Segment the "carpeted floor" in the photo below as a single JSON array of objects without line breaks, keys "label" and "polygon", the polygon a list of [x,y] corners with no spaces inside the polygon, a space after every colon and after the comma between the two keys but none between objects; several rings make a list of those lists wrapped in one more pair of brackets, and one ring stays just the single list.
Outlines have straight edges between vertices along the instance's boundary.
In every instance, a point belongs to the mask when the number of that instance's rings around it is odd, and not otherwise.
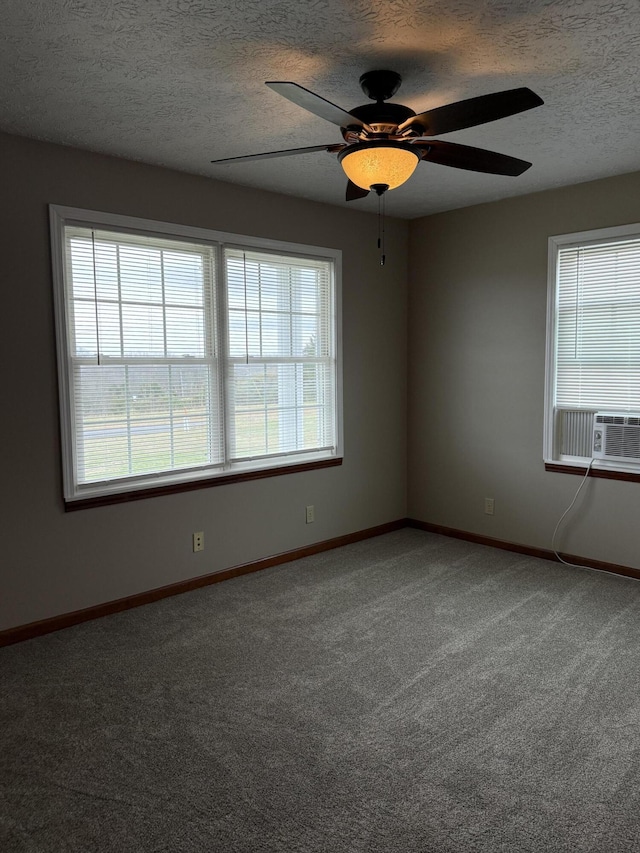
[{"label": "carpeted floor", "polygon": [[0,650],[0,849],[5,853],[116,853],[191,853],[197,851],[296,853],[499,853],[640,851],[640,582],[563,565],[406,529]]}]

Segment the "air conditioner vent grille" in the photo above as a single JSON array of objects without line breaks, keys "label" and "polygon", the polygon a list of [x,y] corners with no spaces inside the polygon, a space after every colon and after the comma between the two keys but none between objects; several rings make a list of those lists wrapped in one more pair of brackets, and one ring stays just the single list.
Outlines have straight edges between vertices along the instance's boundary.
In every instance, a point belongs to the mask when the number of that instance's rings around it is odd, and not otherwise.
[{"label": "air conditioner vent grille", "polygon": [[615,424],[625,424],[625,416],[607,415],[596,415],[596,423]]},{"label": "air conditioner vent grille", "polygon": [[594,419],[593,454],[594,458],[623,461],[640,461],[640,416],[609,413],[597,413]]},{"label": "air conditioner vent grille", "polygon": [[640,458],[640,431],[635,427],[629,427],[614,425],[610,425],[607,430],[606,443],[606,457],[612,456],[622,458],[636,459]]}]

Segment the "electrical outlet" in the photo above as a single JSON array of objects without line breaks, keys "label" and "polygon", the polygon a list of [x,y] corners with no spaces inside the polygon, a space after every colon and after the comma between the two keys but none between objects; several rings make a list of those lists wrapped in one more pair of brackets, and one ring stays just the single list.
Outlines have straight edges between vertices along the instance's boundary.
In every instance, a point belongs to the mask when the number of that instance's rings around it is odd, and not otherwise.
[{"label": "electrical outlet", "polygon": [[494,515],[494,503],[495,503],[493,498],[484,498],[484,513],[490,515]]},{"label": "electrical outlet", "polygon": [[193,532],[193,552],[199,552],[204,550],[204,532]]},{"label": "electrical outlet", "polygon": [[312,523],[315,521],[314,510],[314,505],[306,506],[306,524]]}]

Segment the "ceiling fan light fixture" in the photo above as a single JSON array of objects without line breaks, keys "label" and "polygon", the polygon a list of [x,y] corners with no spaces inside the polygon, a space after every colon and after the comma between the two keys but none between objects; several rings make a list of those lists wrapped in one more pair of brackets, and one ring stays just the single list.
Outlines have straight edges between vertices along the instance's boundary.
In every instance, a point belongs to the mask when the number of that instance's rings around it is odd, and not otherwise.
[{"label": "ceiling fan light fixture", "polygon": [[355,184],[365,190],[370,190],[373,185],[386,185],[391,190],[405,183],[412,175],[421,157],[421,151],[407,143],[384,141],[360,142],[341,151],[338,158],[347,177]]}]

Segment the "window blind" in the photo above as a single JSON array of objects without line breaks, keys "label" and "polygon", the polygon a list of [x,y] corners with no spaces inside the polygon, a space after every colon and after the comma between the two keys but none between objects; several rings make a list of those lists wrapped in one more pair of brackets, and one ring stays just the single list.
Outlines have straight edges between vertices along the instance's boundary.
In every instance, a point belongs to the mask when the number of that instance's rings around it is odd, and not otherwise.
[{"label": "window blind", "polygon": [[80,484],[157,474],[169,471],[222,464],[224,458],[215,327],[214,248],[183,241],[74,226],[64,227],[68,357],[75,480]]},{"label": "window blind", "polygon": [[618,412],[640,411],[640,239],[632,238],[597,244],[561,247],[558,252],[557,264],[555,397],[554,405],[559,408],[588,408]]},{"label": "window blind", "polygon": [[336,446],[336,349],[332,265],[329,261],[280,255],[231,247],[224,251],[227,291],[227,320],[228,354],[225,379],[227,391],[229,456],[232,461],[267,458],[271,456],[334,450]]}]

